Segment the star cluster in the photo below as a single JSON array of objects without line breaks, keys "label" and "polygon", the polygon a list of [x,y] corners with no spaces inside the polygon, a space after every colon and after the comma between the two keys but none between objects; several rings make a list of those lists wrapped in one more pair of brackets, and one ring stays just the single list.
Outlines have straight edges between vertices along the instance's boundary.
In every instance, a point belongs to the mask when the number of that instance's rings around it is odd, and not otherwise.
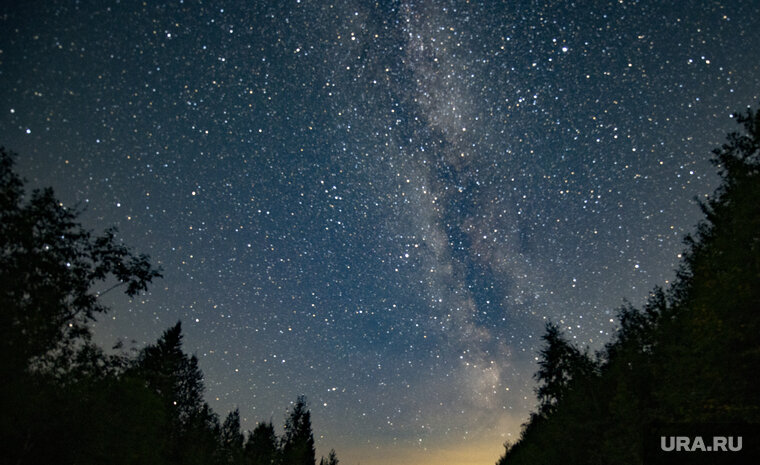
[{"label": "star cluster", "polygon": [[0,143],[17,152],[22,173],[37,185],[52,185],[66,204],[83,206],[87,227],[119,226],[120,237],[163,267],[165,278],[142,297],[127,302],[113,295],[113,310],[96,325],[97,336],[106,346],[121,338],[147,344],[179,318],[187,331],[186,348],[199,356],[212,406],[220,413],[239,406],[247,429],[272,417],[276,424],[300,392],[310,398],[318,449],[334,447],[345,463],[491,463],[505,439],[514,439],[534,402],[532,375],[545,321],[558,322],[574,342],[599,349],[615,329],[615,309],[626,299],[639,304],[655,285],[667,285],[677,266],[683,238],[701,217],[693,198],[706,196],[717,184],[708,154],[733,127],[730,113],[760,100],[760,6],[754,1],[609,1],[583,5],[569,2],[363,1],[211,2],[180,0],[171,2],[89,2],[4,5],[0,11]]}]

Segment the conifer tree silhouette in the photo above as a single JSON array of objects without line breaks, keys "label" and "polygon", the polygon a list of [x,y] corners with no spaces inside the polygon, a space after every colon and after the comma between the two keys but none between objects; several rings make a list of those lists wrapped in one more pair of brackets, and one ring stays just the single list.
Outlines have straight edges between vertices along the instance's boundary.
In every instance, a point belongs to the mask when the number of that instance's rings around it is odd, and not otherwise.
[{"label": "conifer tree silhouette", "polygon": [[283,439],[282,453],[283,457],[283,465],[315,465],[315,451],[314,440],[311,425],[311,416],[304,396],[299,396],[285,424],[285,435]]}]

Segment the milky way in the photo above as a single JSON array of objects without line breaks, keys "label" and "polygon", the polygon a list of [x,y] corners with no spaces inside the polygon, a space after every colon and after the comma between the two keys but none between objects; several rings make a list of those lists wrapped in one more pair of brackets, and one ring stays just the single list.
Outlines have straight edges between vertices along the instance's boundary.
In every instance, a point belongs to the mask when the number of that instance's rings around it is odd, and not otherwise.
[{"label": "milky way", "polygon": [[94,2],[3,5],[0,15],[0,144],[19,153],[19,167],[34,186],[53,185],[64,204],[84,207],[83,221],[93,230],[118,225],[122,239],[163,267],[165,278],[133,302],[112,295],[112,311],[95,326],[98,340],[108,347],[121,338],[140,348],[179,319],[186,332],[186,349],[200,357],[210,403],[220,414],[239,406],[245,429],[270,418],[278,425],[299,393],[310,399],[319,454],[334,446],[343,463],[493,463],[535,404],[533,374],[544,323],[558,322],[574,342],[599,350],[615,330],[615,310],[627,299],[635,304],[673,277],[684,237],[701,217],[694,200],[712,192],[718,182],[708,156],[734,126],[729,114],[760,100],[760,6],[754,1],[604,2],[582,5],[565,2],[303,2]]}]

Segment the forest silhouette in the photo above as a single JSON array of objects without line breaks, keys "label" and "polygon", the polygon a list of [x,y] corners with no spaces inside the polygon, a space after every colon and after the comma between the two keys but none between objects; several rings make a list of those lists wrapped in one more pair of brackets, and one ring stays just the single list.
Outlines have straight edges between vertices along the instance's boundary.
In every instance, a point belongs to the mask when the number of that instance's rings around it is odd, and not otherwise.
[{"label": "forest silhouette", "polygon": [[[593,354],[570,343],[555,323],[547,324],[536,375],[538,407],[525,424],[518,442],[505,444],[506,450],[496,465],[543,464],[630,464],[653,463],[647,458],[648,435],[662,425],[707,425],[720,432],[722,425],[757,425],[760,421],[760,386],[756,372],[760,365],[760,109],[734,115],[743,131],[730,133],[725,144],[713,151],[713,160],[722,182],[708,201],[698,202],[706,218],[698,224],[695,234],[685,237],[686,249],[675,280],[667,289],[655,288],[641,309],[627,304],[618,310],[619,330],[602,351]],[[689,463],[718,463],[719,456],[690,457]]]},{"label": "forest silhouette", "polygon": [[[205,400],[203,376],[196,357],[184,352],[181,323],[167,329],[156,342],[133,353],[103,350],[92,341],[91,323],[108,311],[99,296],[119,288],[132,298],[162,276],[148,256],[137,254],[117,240],[115,228],[96,236],[78,222],[79,210],[63,207],[50,188],[26,193],[24,180],[14,171],[14,154],[0,148],[0,376],[0,443],[0,462],[12,464],[177,464],[316,465],[316,454],[310,414],[305,397],[298,397],[286,418],[282,437],[278,437],[271,421],[258,423],[254,430],[242,433],[239,411],[230,411],[222,421]],[[686,240],[686,250],[675,281],[666,289],[656,288],[641,309],[626,305],[618,311],[620,330],[602,351],[593,354],[570,343],[556,324],[548,323],[536,373],[538,407],[525,424],[518,442],[508,445],[496,465],[558,463],[569,464],[644,463],[642,444],[647,430],[657,423],[710,423],[757,424],[760,420],[760,390],[755,373],[760,361],[760,110],[735,115],[744,132],[729,133],[727,142],[713,154],[722,183],[707,201],[699,203],[706,217]],[[336,465],[338,460],[334,450],[319,464]]]},{"label": "forest silhouette", "polygon": [[[0,148],[0,380],[0,464],[150,464],[315,465],[315,448],[310,414],[305,397],[299,396],[286,419],[282,438],[277,436],[271,422],[262,422],[246,435],[242,433],[238,409],[229,413],[222,422],[204,399],[204,381],[196,356],[184,353],[181,323],[167,329],[157,341],[130,355],[126,352],[108,353],[94,343],[89,325],[108,310],[99,297],[121,287],[130,298],[147,289],[153,280],[162,276],[160,270],[152,266],[148,256],[137,254],[117,240],[113,227],[96,237],[77,221],[81,211],[64,207],[49,187],[26,194],[24,182],[13,169],[15,154]],[[319,465],[337,465],[338,460],[334,450]]]}]

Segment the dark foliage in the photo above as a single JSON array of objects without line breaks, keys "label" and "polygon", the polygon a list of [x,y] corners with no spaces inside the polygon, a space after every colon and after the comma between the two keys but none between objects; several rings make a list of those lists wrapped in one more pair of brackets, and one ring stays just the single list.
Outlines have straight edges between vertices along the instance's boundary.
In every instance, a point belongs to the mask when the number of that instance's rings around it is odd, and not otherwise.
[{"label": "dark foliage", "polygon": [[282,449],[283,465],[315,465],[315,452],[310,413],[307,407],[305,396],[299,396],[290,415],[286,420],[285,427],[285,435],[283,439]]},{"label": "dark foliage", "polygon": [[322,457],[320,461],[320,465],[338,465],[339,461],[337,457],[337,455],[334,449],[331,449],[329,453],[327,458]]},{"label": "dark foliage", "polygon": [[35,190],[27,197],[22,179],[13,171],[14,155],[0,148],[0,309],[0,369],[5,377],[31,368],[33,364],[48,371],[68,369],[75,350],[74,343],[88,340],[90,335],[88,324],[107,310],[93,290],[96,285],[116,281],[113,287],[124,285],[126,294],[131,297],[144,290],[161,273],[150,265],[148,256],[134,254],[115,239],[115,228],[95,237],[77,222],[78,211],[65,207],[55,198],[52,189]]},{"label": "dark foliage", "polygon": [[534,376],[540,382],[537,391],[540,413],[549,415],[570,390],[582,380],[594,375],[597,367],[588,354],[580,351],[563,337],[558,327],[550,322],[546,326],[546,332],[542,338],[546,345],[540,352],[539,370]]},{"label": "dark foliage", "polygon": [[[108,354],[91,342],[90,323],[107,310],[99,296],[122,285],[129,298],[144,290],[161,273],[150,265],[147,255],[137,255],[117,241],[114,228],[97,237],[77,223],[79,211],[63,207],[50,189],[37,190],[27,197],[22,179],[13,171],[14,155],[0,148],[0,374],[3,380],[0,386],[0,464],[95,464],[314,465],[314,443],[309,413],[304,398],[300,396],[285,426],[285,438],[278,439],[271,423],[261,424],[246,438],[241,432],[239,410],[228,413],[223,423],[204,400],[203,376],[196,357],[185,353],[182,346],[183,335],[180,322],[165,331],[156,342],[143,348],[135,357]],[[333,450],[329,463],[338,464]]]},{"label": "dark foliage", "polygon": [[735,117],[745,131],[729,134],[727,143],[714,151],[714,162],[723,181],[709,201],[700,204],[706,217],[698,226],[695,234],[686,238],[687,249],[675,283],[667,290],[656,288],[641,310],[626,304],[619,312],[620,329],[595,361],[567,342],[556,326],[548,324],[537,375],[539,408],[526,424],[517,444],[506,444],[506,452],[496,464],[603,464],[607,463],[642,464],[643,438],[648,427],[660,423],[726,423],[751,424],[760,422],[760,389],[755,372],[760,363],[760,187],[760,111],[749,111]]},{"label": "dark foliage", "polygon": [[243,463],[244,442],[244,436],[241,431],[239,410],[235,409],[234,411],[230,412],[222,424],[220,436],[221,452],[222,462],[228,464],[239,464]]},{"label": "dark foliage", "polygon": [[253,431],[249,433],[244,448],[244,463],[247,465],[271,465],[279,463],[280,452],[279,441],[275,433],[275,429],[271,422],[266,423],[259,423]]}]

